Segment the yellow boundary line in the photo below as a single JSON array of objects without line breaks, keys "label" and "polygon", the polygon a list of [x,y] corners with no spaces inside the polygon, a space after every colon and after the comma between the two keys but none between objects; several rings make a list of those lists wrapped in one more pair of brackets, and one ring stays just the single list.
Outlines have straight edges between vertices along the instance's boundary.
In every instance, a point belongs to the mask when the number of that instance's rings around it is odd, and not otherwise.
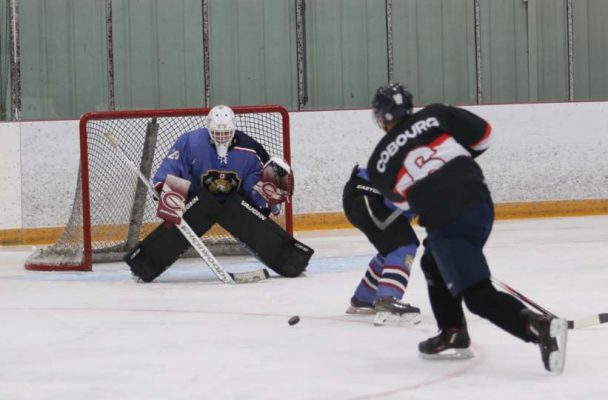
[{"label": "yellow boundary line", "polygon": [[[542,218],[599,215],[608,215],[608,198],[598,200],[580,200],[546,201],[518,203],[501,203],[496,205],[496,218],[500,220],[510,219]],[[43,245],[54,243],[61,235],[63,228],[51,227],[53,228],[35,228],[0,230],[0,246],[35,245]],[[326,212],[324,213],[307,213],[294,215],[294,226],[296,231],[337,229],[353,228],[342,212]]]},{"label": "yellow boundary line", "polygon": [[[496,219],[501,220],[512,219],[544,218],[601,215],[608,215],[608,199],[602,199],[598,200],[575,200],[553,201],[545,201],[518,203],[501,203],[495,205]],[[328,212],[322,213],[298,214],[294,216],[295,231],[353,228],[342,212]]]}]

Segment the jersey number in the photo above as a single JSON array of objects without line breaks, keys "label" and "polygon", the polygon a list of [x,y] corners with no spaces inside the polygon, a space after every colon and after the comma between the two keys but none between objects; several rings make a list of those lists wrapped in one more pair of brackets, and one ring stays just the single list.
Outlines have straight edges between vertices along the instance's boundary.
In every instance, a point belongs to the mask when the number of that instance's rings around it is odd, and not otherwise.
[{"label": "jersey number", "polygon": [[397,192],[404,195],[408,188],[418,181],[426,177],[445,165],[445,161],[437,157],[437,150],[427,146],[422,146],[409,151],[404,160],[402,169],[400,175],[402,175],[395,188]]}]

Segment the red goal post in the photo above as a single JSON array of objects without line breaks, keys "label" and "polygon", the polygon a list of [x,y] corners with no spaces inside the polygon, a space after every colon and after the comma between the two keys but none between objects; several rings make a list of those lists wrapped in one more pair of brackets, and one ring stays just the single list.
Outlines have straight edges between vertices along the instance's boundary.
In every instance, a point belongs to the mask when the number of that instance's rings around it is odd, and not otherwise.
[{"label": "red goal post", "polygon": [[[43,271],[91,271],[93,263],[117,261],[140,240],[161,222],[155,215],[156,204],[134,172],[126,166],[104,135],[111,132],[129,158],[138,166],[144,175],[150,177],[156,170],[177,138],[183,133],[205,126],[209,108],[191,108],[187,109],[144,110],[92,112],[83,115],[80,120],[80,166],[71,215],[58,241],[46,248],[37,250],[25,261],[25,269]],[[260,142],[271,156],[281,157],[291,163],[290,144],[289,115],[286,109],[277,105],[241,106],[230,107],[235,111],[237,129],[241,130]],[[202,239],[215,255],[243,254],[244,247],[216,224]],[[284,203],[282,213],[274,219],[291,234],[293,230],[292,203]]]}]

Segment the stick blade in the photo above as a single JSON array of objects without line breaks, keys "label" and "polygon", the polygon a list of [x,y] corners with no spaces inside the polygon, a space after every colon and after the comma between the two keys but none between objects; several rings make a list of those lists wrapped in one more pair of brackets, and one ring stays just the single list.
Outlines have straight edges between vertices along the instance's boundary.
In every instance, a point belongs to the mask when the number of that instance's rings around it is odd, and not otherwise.
[{"label": "stick blade", "polygon": [[594,315],[588,317],[574,320],[568,320],[568,329],[580,329],[592,326],[603,324],[608,322],[608,313],[602,313]]},{"label": "stick blade", "polygon": [[266,268],[262,268],[257,270],[246,272],[228,273],[235,283],[251,283],[260,281],[268,279],[270,275]]}]

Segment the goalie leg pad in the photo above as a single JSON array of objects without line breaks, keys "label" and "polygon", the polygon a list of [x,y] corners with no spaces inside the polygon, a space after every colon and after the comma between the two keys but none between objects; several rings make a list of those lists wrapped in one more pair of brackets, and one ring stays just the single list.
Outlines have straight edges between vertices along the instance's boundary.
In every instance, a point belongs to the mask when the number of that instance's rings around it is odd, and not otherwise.
[{"label": "goalie leg pad", "polygon": [[225,201],[217,221],[221,226],[246,245],[249,250],[262,262],[277,273],[286,277],[297,277],[305,270],[314,250],[291,236],[279,225],[245,200],[239,193],[233,192]]},{"label": "goalie leg pad", "polygon": [[[159,276],[174,263],[177,259],[190,245],[175,225],[168,228],[162,223],[134,248],[122,258],[130,267],[132,273],[145,282],[151,282]],[[220,205],[210,194],[206,196],[199,196],[199,200],[184,214],[184,219],[200,237],[207,232],[216,222],[214,217],[220,209]]]},{"label": "goalie leg pad", "polygon": [[189,243],[174,226],[170,229],[166,228],[164,224],[161,224],[133,249],[126,254],[123,259],[129,266],[132,273],[144,282],[151,282],[164,272],[178,257],[187,247]]}]

